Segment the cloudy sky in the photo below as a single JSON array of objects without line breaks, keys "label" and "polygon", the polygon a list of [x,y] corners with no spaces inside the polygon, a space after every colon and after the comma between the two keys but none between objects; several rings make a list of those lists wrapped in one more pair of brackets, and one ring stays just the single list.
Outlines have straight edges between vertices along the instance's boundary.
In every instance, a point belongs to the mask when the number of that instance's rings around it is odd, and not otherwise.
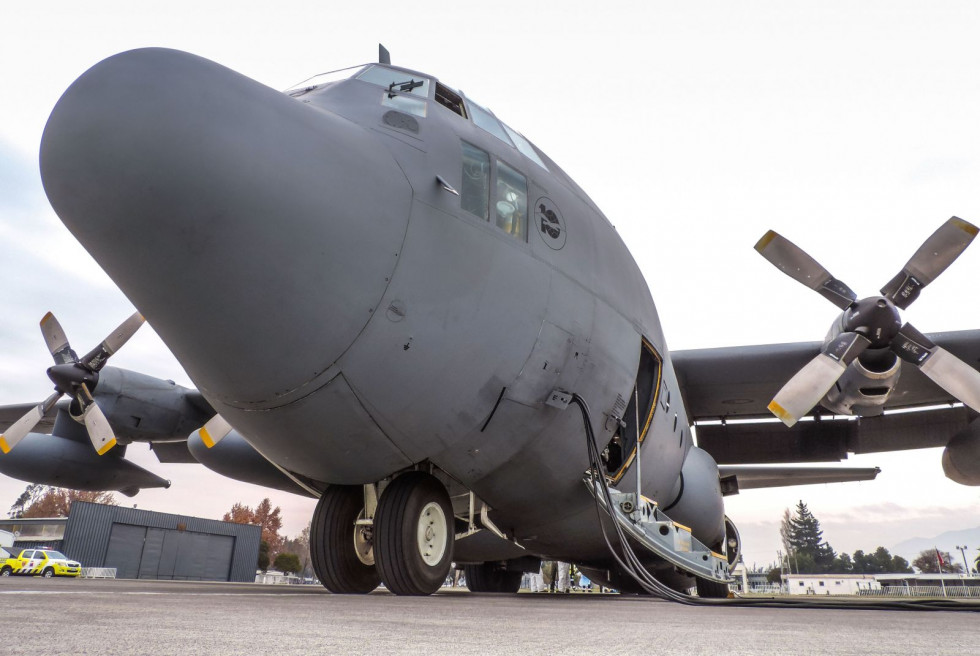
[{"label": "cloudy sky", "polygon": [[[50,364],[36,324],[47,310],[56,312],[76,348],[88,350],[133,309],[47,206],[37,171],[37,152],[43,126],[58,97],[77,76],[104,57],[132,48],[165,45],[212,59],[279,90],[317,73],[375,60],[379,40],[389,48],[395,63],[426,71],[477,99],[547,152],[589,193],[620,231],[648,279],[672,349],[815,340],[823,337],[836,312],[825,300],[780,274],[751,248],[772,227],[799,244],[860,294],[872,294],[898,270],[924,238],[952,214],[980,222],[980,4],[973,2],[605,2],[534,2],[502,0],[464,9],[399,2],[347,3],[271,2],[85,2],[54,0],[43,3],[6,3],[0,11],[0,232],[4,264],[0,287],[0,404],[41,400],[51,391],[43,370]],[[866,549],[980,524],[980,493],[944,479],[937,450],[852,458],[850,464],[883,467],[877,482],[747,492],[728,500],[728,512],[742,528],[748,562],[767,562],[778,548],[777,523],[783,508],[803,498],[824,525],[825,535],[837,550]],[[283,509],[286,533],[298,534],[312,513],[312,501],[229,481],[195,466],[161,466],[143,445],[130,447],[131,459],[174,481],[169,491],[145,491],[129,502],[145,508],[218,517],[237,500],[253,505],[268,495]],[[905,314],[923,332],[980,327],[980,247],[974,245]],[[112,363],[188,384],[185,374],[151,330],[144,328]],[[0,513],[25,485],[0,476]]]}]

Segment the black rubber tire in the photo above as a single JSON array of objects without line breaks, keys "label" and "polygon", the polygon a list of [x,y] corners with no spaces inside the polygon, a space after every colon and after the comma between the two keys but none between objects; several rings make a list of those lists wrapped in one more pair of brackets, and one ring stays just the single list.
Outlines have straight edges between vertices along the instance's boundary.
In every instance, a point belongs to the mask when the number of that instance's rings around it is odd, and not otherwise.
[{"label": "black rubber tire", "polygon": [[336,594],[367,594],[379,586],[381,579],[376,567],[363,563],[357,554],[354,544],[355,523],[364,506],[362,486],[328,486],[315,509],[311,526],[310,543],[311,560],[314,571],[324,587]]},{"label": "black rubber tire", "polygon": [[12,568],[9,566],[4,566],[0,571],[0,576],[4,576],[4,577],[13,575],[12,574]]},{"label": "black rubber tire", "polygon": [[[454,542],[454,517],[449,496],[444,486],[438,479],[424,472],[409,472],[394,479],[382,493],[375,517],[375,556],[377,568],[386,587],[396,595],[430,595],[443,585],[451,568]],[[443,528],[447,537],[444,552],[439,560],[433,565],[426,563],[418,548],[418,526],[423,510],[429,503],[437,503],[441,508],[446,524]]]},{"label": "black rubber tire", "polygon": [[53,569],[49,567],[44,569],[41,575],[44,578],[52,578],[54,575],[54,571]]},{"label": "black rubber tire", "polygon": [[729,597],[729,588],[728,584],[704,579],[696,576],[695,583],[698,596],[702,598],[719,599],[724,599]]},{"label": "black rubber tire", "polygon": [[523,577],[523,572],[505,570],[491,563],[481,563],[483,564],[468,565],[464,566],[467,587],[472,592],[518,593]]}]

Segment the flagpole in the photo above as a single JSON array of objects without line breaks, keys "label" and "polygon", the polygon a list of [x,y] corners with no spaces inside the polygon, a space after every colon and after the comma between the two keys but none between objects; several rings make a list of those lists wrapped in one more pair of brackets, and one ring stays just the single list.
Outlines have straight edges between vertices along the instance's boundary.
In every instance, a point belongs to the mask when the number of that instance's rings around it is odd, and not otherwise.
[{"label": "flagpole", "polygon": [[936,557],[939,568],[939,575],[943,593],[943,597],[948,597],[947,592],[943,577],[943,560],[938,548],[935,548]]}]

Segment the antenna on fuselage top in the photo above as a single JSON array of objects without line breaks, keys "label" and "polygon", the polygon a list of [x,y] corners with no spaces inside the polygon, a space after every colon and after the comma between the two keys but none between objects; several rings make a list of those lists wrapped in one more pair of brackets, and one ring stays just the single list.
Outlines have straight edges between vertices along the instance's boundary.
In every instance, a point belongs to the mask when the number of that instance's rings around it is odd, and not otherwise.
[{"label": "antenna on fuselage top", "polygon": [[382,64],[391,65],[390,55],[389,51],[381,44],[379,42],[379,55],[378,62]]}]

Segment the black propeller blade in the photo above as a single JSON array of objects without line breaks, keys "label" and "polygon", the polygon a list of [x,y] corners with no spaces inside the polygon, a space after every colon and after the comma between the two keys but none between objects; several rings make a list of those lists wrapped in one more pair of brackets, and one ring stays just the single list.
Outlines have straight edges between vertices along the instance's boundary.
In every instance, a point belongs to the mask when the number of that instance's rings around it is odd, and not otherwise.
[{"label": "black propeller blade", "polygon": [[841,316],[837,336],[826,344],[820,354],[793,376],[776,395],[769,407],[770,411],[790,427],[816,406],[853,361],[867,348],[890,348],[904,360],[913,364],[937,384],[966,405],[980,413],[980,372],[934,344],[909,324],[901,326],[897,308],[905,309],[916,299],[923,288],[938,277],[969,245],[980,230],[976,226],[953,216],[923,243],[901,271],[881,290],[882,296],[857,301],[854,292],[793,243],[773,231],[767,232],[755,247],[766,259],[795,280],[816,291],[845,311]]},{"label": "black propeller blade", "polygon": [[905,309],[916,299],[923,288],[938,277],[970,244],[979,231],[977,227],[954,216],[933,233],[920,247],[901,271],[880,290],[881,294],[901,309]]},{"label": "black propeller blade", "polygon": [[820,294],[842,309],[847,308],[858,296],[844,283],[835,278],[814,259],[790,241],[770,229],[755,245],[755,249],[764,257],[787,275]]},{"label": "black propeller blade", "polygon": [[98,346],[80,360],[72,349],[60,324],[50,311],[40,322],[42,334],[55,363],[46,373],[55,385],[55,392],[44,401],[33,408],[10,427],[0,438],[0,451],[7,453],[28,434],[64,394],[72,394],[81,409],[82,418],[94,447],[100,456],[117,444],[109,422],[95,401],[91,392],[98,380],[98,371],[102,369],[109,357],[125,344],[145,321],[139,313],[135,313],[125,321]]}]

